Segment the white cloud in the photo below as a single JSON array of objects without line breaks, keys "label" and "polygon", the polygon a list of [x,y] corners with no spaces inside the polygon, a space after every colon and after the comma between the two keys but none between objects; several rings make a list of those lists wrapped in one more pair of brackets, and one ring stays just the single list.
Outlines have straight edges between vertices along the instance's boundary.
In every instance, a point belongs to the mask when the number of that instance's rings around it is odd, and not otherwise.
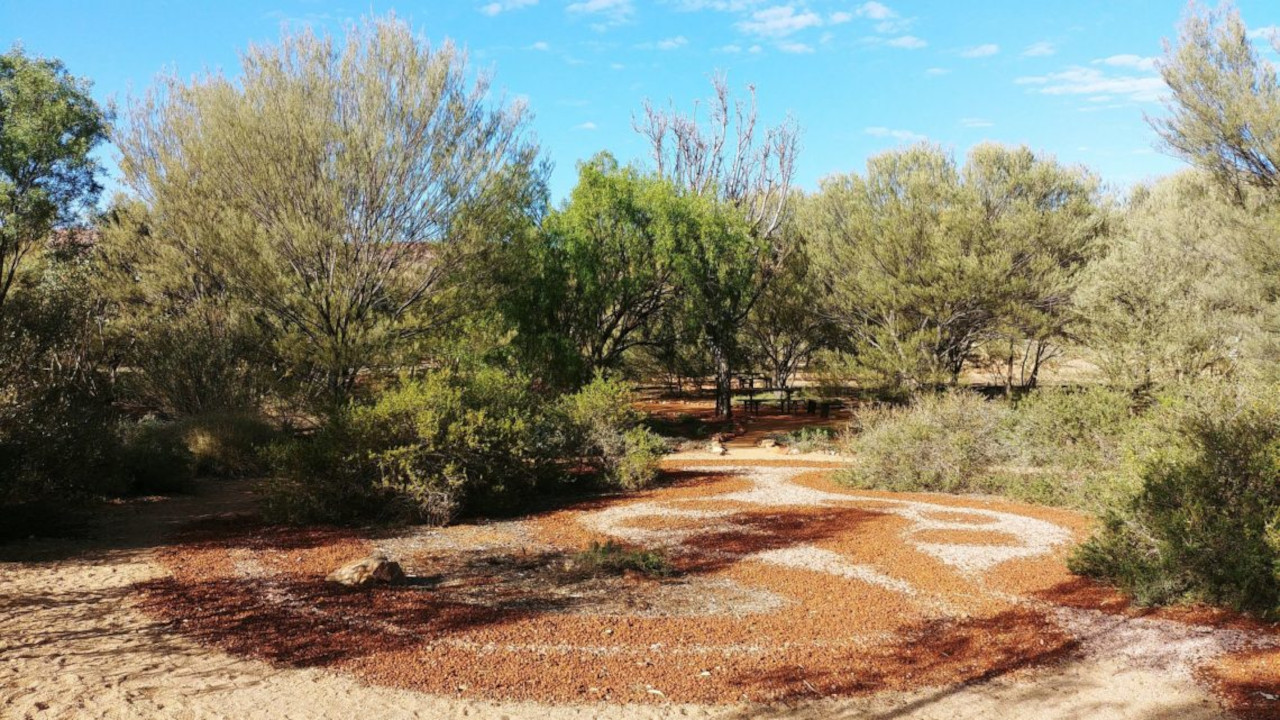
[{"label": "white cloud", "polygon": [[982,128],[991,127],[995,124],[989,120],[981,118],[961,118],[959,122],[963,127],[970,128]]},{"label": "white cloud", "polygon": [[1050,95],[1117,96],[1132,102],[1150,102],[1158,100],[1163,96],[1166,87],[1162,79],[1156,75],[1135,76],[1131,75],[1113,76],[1093,67],[1072,66],[1061,72],[1039,76],[1021,77],[1015,80],[1015,84],[1036,86],[1035,92]]},{"label": "white cloud", "polygon": [[734,44],[730,44],[717,48],[719,52],[730,54],[736,54],[742,52],[742,48],[738,45]]},{"label": "white cloud", "polygon": [[548,43],[544,41],[539,41],[530,45],[528,49],[543,52],[547,51],[551,48]]},{"label": "white cloud", "polygon": [[740,12],[760,4],[763,0],[673,0],[678,10],[687,11],[711,10],[725,12]]},{"label": "white cloud", "polygon": [[828,16],[828,24],[835,25],[850,22],[854,17],[853,13],[845,12],[835,12]]},{"label": "white cloud", "polygon": [[914,142],[925,140],[927,137],[911,131],[878,126],[864,128],[865,134],[875,137],[892,139],[904,142]]},{"label": "white cloud", "polygon": [[875,20],[883,20],[896,17],[896,13],[886,6],[878,2],[870,1],[863,4],[857,8],[856,12],[859,17],[863,17]]},{"label": "white cloud", "polygon": [[593,122],[588,121],[575,126],[573,129],[578,130],[589,131],[593,131],[597,129],[597,125]]},{"label": "white cloud", "polygon": [[926,47],[928,43],[917,37],[908,35],[889,40],[886,44],[892,47],[907,49],[918,49]]},{"label": "white cloud", "polygon": [[821,25],[821,17],[814,12],[805,10],[797,13],[796,9],[789,5],[780,5],[753,12],[750,19],[739,22],[737,26],[742,32],[767,37],[784,37],[806,28]]},{"label": "white cloud", "polygon": [[487,3],[479,8],[480,12],[491,17],[506,11],[515,10],[537,4],[538,0],[498,0],[498,1]]},{"label": "white cloud", "polygon": [[952,72],[949,68],[932,67],[925,70],[925,75],[934,77],[946,75]]},{"label": "white cloud", "polygon": [[757,54],[761,53],[763,49],[761,45],[755,44],[749,48],[748,52],[752,54]]},{"label": "white cloud", "polygon": [[686,45],[689,41],[683,36],[676,36],[662,40],[657,43],[657,48],[661,50],[672,50]]},{"label": "white cloud", "polygon": [[1155,69],[1156,58],[1152,57],[1144,57],[1132,54],[1121,54],[1093,61],[1093,64],[1102,64],[1114,67],[1120,67],[1131,68],[1143,71],[1150,71]]},{"label": "white cloud", "polygon": [[799,54],[806,54],[814,52],[814,48],[804,43],[794,42],[783,42],[778,44],[778,49],[786,53]]},{"label": "white cloud", "polygon": [[1254,40],[1273,41],[1277,38],[1280,38],[1280,26],[1272,25],[1252,29],[1247,32],[1247,37]]},{"label": "white cloud", "polygon": [[1057,48],[1052,42],[1042,41],[1033,44],[1026,47],[1021,54],[1024,57],[1039,57],[1050,56],[1056,54]]},{"label": "white cloud", "polygon": [[634,12],[633,0],[583,0],[569,4],[565,10],[572,15],[596,18],[592,26],[595,30],[602,30],[626,23]]},{"label": "white cloud", "polygon": [[960,53],[962,57],[971,58],[989,57],[998,54],[1000,49],[998,45],[989,43],[969,48]]}]

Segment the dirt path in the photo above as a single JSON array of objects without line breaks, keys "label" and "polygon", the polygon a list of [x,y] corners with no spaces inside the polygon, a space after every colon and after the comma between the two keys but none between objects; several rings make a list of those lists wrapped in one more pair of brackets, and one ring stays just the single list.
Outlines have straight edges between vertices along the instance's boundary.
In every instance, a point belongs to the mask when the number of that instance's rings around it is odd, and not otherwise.
[{"label": "dirt path", "polygon": [[[409,556],[437,557],[441,549],[501,545],[502,534],[518,533],[524,550],[596,535],[669,545],[678,562],[701,563],[717,558],[714,571],[700,565],[681,583],[639,585],[644,592],[685,594],[679,612],[651,616],[638,609],[627,622],[657,633],[695,628],[722,665],[738,662],[725,648],[741,648],[738,628],[755,624],[754,637],[771,639],[743,668],[800,656],[806,672],[777,685],[780,699],[769,704],[668,702],[653,695],[638,703],[490,701],[468,693],[429,694],[387,687],[414,683],[379,674],[386,665],[363,652],[331,661],[266,663],[197,643],[218,599],[167,620],[138,608],[140,584],[169,582],[184,573],[161,544],[173,528],[197,518],[245,509],[248,498],[243,486],[221,485],[217,495],[122,509],[105,523],[105,537],[95,545],[41,542],[1,548],[0,577],[0,718],[635,718],[1143,718],[1224,718],[1218,704],[1192,677],[1193,667],[1214,655],[1260,641],[1250,632],[1120,616],[1035,597],[1035,589],[1055,579],[1033,568],[1055,565],[1075,532],[1054,513],[1026,513],[1006,504],[838,492],[808,470],[750,466],[632,499],[592,504],[522,523],[475,527],[358,542],[388,545]],[[973,678],[922,637],[919,672],[926,678],[958,676],[963,682],[910,688],[895,679],[875,694],[813,700],[791,691],[798,681],[813,686],[827,646],[820,642],[824,609],[804,594],[830,586],[872,593],[910,623],[948,617],[948,629],[1013,611],[1051,620],[1053,632],[1070,636],[1050,663],[1029,671],[1000,665]],[[620,667],[632,664],[626,628],[601,639],[599,607],[556,607],[555,612],[522,613],[479,628],[450,628],[446,642],[395,646],[405,632],[439,632],[411,625],[402,605],[378,599],[333,607],[344,623],[338,650],[370,640],[391,655],[437,675],[467,648],[484,650],[472,683],[514,669],[555,678],[560,667],[573,671],[586,645],[575,633],[591,631],[592,646],[614,648]],[[289,583],[299,569],[273,569],[283,560],[278,547],[243,546],[216,549],[230,574],[256,588],[255,602],[287,619],[299,613],[289,598],[310,586]],[[785,542],[749,523],[763,512],[771,528],[791,513],[835,513],[843,528],[859,512],[865,528],[888,527],[907,549],[898,555],[858,557],[842,534],[808,531]],[[898,625],[872,626],[875,613],[833,596],[828,602],[849,629],[836,652],[875,653],[877,638],[902,630]],[[296,555],[299,566],[328,561],[355,540],[319,541]],[[468,588],[441,584],[412,596],[462,605]],[[329,626],[320,618],[305,620],[314,633],[305,646],[323,646]],[[706,608],[721,591],[731,593],[737,616]],[[800,615],[818,618],[773,632],[769,623]],[[569,648],[552,652],[538,634],[545,629]],[[519,639],[504,646],[479,641],[500,631]],[[642,670],[644,679],[675,683],[662,670]],[[665,686],[673,697],[704,691],[676,684]],[[947,570],[948,583],[929,580],[931,567]],[[536,644],[540,659],[528,665],[526,653]],[[242,624],[265,636],[278,628]],[[382,614],[358,616],[365,604]],[[530,694],[508,685],[509,697]],[[990,662],[976,651],[972,663]]]}]

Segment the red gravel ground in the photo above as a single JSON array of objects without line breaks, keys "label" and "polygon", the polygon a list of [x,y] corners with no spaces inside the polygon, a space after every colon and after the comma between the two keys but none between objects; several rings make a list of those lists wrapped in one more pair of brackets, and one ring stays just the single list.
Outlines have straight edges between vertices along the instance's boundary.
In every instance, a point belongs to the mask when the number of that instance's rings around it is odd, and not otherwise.
[{"label": "red gravel ground", "polygon": [[[1063,563],[1066,545],[1044,556],[1007,561],[981,574],[964,573],[905,542],[909,520],[870,505],[805,507],[748,505],[719,498],[752,487],[749,479],[726,472],[669,468],[666,486],[618,499],[594,500],[518,523],[516,533],[476,524],[436,531],[454,550],[425,550],[404,560],[412,582],[358,593],[326,585],[321,578],[337,565],[365,555],[382,540],[338,528],[282,529],[241,521],[192,526],[161,557],[172,576],[141,586],[145,606],[191,637],[236,653],[290,666],[319,666],[349,672],[372,683],[470,697],[568,702],[592,701],[725,703],[842,695],[963,683],[1043,665],[1070,655],[1077,643],[1047,615],[1050,604],[1128,612],[1124,600],[1070,575]],[[584,577],[573,566],[573,554],[602,537],[582,521],[593,512],[638,503],[727,514],[706,521],[648,516],[633,520],[627,527],[689,530],[665,549],[677,572],[672,577]],[[999,546],[1011,541],[965,508],[1005,511],[1048,521],[1082,538],[1090,523],[1073,513],[994,500],[859,492],[859,496],[918,500],[945,507],[930,518],[972,528],[918,532],[918,541]],[[750,560],[748,554],[804,547],[892,575],[915,589],[910,593],[821,571]],[[1221,659],[1207,674],[1244,708],[1260,688],[1275,688],[1277,652]],[[685,599],[735,592],[733,603],[710,612],[662,604],[682,592]],[[816,465],[790,482],[829,493],[848,493],[830,481],[830,466]]]}]

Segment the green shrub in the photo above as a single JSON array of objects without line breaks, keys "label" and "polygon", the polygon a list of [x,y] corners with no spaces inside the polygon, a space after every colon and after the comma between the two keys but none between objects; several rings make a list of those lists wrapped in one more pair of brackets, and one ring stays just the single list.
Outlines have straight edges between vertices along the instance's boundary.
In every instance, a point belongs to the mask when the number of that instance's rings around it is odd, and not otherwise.
[{"label": "green shrub", "polygon": [[175,429],[194,459],[196,475],[200,477],[237,478],[262,476],[268,469],[262,453],[278,436],[278,430],[263,418],[253,413],[228,411],[205,413],[179,420]]},{"label": "green shrub", "polygon": [[146,420],[138,423],[122,423],[119,430],[120,444],[114,470],[121,476],[129,492],[137,494],[163,494],[187,492],[191,490],[195,475],[195,459],[187,448],[179,429],[175,424],[152,420]]},{"label": "green shrub", "polygon": [[656,550],[636,549],[630,548],[608,539],[604,544],[594,540],[589,547],[574,556],[575,564],[591,571],[619,574],[629,571],[651,576],[668,576],[674,574],[674,569],[664,553]]},{"label": "green shrub", "polygon": [[352,521],[360,519],[406,520],[445,523],[461,511],[507,512],[515,509],[556,471],[560,441],[540,399],[532,392],[527,378],[496,369],[484,369],[473,373],[435,372],[381,393],[372,404],[339,410],[314,436],[277,446],[272,452],[281,476],[267,485],[268,514],[288,521]]},{"label": "green shrub", "polygon": [[1119,461],[1123,439],[1135,424],[1131,397],[1126,393],[1099,386],[1075,390],[1039,389],[1023,397],[1008,418],[1008,440],[1017,461],[1029,466],[1071,468],[1094,468],[1114,466]]},{"label": "green shrub", "polygon": [[974,393],[958,391],[945,394],[923,396],[907,407],[866,408],[856,415],[855,427],[859,430],[846,444],[845,450],[855,456],[853,466],[837,475],[841,480],[859,487],[906,491],[940,491],[947,492],[984,491],[980,483],[993,465],[1004,459],[1000,435],[1009,410],[1003,403],[987,400]]},{"label": "green shrub", "polygon": [[626,386],[619,381],[598,379],[579,392],[553,401],[534,392],[530,379],[497,367],[469,371],[435,371],[379,393],[370,404],[350,406],[334,413],[314,435],[273,445],[269,453],[276,475],[265,483],[264,503],[268,516],[291,522],[354,522],[366,520],[448,522],[460,513],[506,513],[522,509],[535,494],[579,475],[570,471],[586,469],[607,486],[628,489],[645,486],[654,478],[665,443],[655,435],[639,426]]},{"label": "green shrub", "polygon": [[631,490],[648,486],[658,474],[658,462],[667,449],[664,441],[646,428],[640,427],[641,417],[632,405],[633,397],[629,387],[623,380],[598,377],[576,393],[564,396],[560,404],[565,417],[568,449],[576,454],[610,486]]},{"label": "green shrub", "polygon": [[836,429],[827,427],[805,427],[780,435],[775,438],[780,444],[802,453],[833,450],[839,433]]},{"label": "green shrub", "polygon": [[117,470],[120,442],[117,433],[117,414],[111,406],[76,384],[56,383],[27,393],[12,393],[6,398],[0,398],[0,502],[10,503],[55,498],[118,496],[129,492],[128,482]]},{"label": "green shrub", "polygon": [[1273,391],[1245,401],[1220,401],[1188,410],[1180,428],[1182,443],[1149,452],[1143,462],[1140,491],[1126,504],[1106,515],[1101,531],[1079,548],[1071,562],[1074,571],[1115,582],[1143,602],[1162,603],[1183,600],[1200,600],[1271,614],[1280,610],[1280,412]]}]

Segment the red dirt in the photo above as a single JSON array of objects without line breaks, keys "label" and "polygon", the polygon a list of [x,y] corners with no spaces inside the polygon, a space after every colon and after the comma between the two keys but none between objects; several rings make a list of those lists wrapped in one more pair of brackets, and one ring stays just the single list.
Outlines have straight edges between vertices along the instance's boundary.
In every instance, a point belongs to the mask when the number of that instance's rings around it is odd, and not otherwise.
[{"label": "red dirt", "polygon": [[[1000,599],[991,589],[1067,604],[1107,608],[1110,600],[1072,582],[1057,550],[1051,556],[1007,562],[976,580],[903,542],[907,520],[871,507],[748,507],[715,499],[752,486],[744,477],[672,468],[668,485],[626,497],[590,501],[529,520],[524,525],[545,554],[510,563],[493,556],[411,558],[418,566],[437,568],[441,578],[416,578],[412,584],[350,593],[319,580],[337,565],[368,553],[371,543],[353,532],[333,529],[283,529],[244,524],[193,528],[161,556],[173,576],[142,586],[145,608],[172,620],[183,633],[228,651],[291,666],[319,666],[350,672],[373,683],[465,697],[548,701],[679,702],[717,703],[844,695],[968,682],[1053,662],[1072,652],[1076,642],[1041,612]],[[601,536],[581,524],[585,514],[608,507],[659,501],[674,508],[731,511],[702,523],[706,531],[686,538],[670,555],[679,575],[661,581],[634,575],[610,579],[612,589],[641,596],[695,582],[733,583],[750,592],[783,599],[783,606],[753,612],[687,616],[592,612],[589,600],[556,591],[556,583],[529,584],[531,574],[555,581],[554,564]],[[912,584],[914,594],[813,570],[767,563],[748,557],[754,553],[811,546]],[[967,522],[963,508],[993,509],[1041,518],[1083,534],[1090,523],[1069,512],[991,500],[856,491],[863,496],[916,499],[958,509],[934,514],[938,519]],[[1223,688],[1245,687],[1274,668],[1274,659],[1249,659],[1223,666]],[[965,542],[1001,540],[975,523],[974,530],[936,531],[926,541]],[[794,477],[795,484],[840,493],[826,468]],[[699,522],[643,516],[630,527],[699,529]],[[475,525],[440,530],[466,538],[487,531]]]}]

